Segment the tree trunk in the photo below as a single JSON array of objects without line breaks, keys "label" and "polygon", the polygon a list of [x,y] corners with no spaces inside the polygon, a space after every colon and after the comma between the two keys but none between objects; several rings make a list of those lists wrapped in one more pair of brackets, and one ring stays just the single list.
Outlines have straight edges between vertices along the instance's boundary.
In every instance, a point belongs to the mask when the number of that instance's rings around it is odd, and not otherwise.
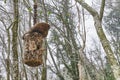
[{"label": "tree trunk", "polygon": [[[111,64],[111,67],[113,71],[114,77],[117,79],[115,80],[120,80],[120,68],[118,64],[116,59],[115,58],[114,54],[111,48],[108,40],[107,39],[102,27],[102,22],[101,24],[102,17],[100,17],[104,15],[101,15],[104,13],[100,12],[100,16],[97,11],[95,10],[82,0],[75,0],[83,7],[93,16],[94,22],[95,27],[99,38],[104,50],[106,54],[110,64]],[[105,3],[105,0],[101,1],[103,2],[104,1]],[[104,3],[100,4],[103,5],[103,4]]]},{"label": "tree trunk", "polygon": [[10,80],[10,57],[9,59],[10,55],[10,33],[8,28],[7,32],[8,42],[8,49],[7,53],[8,53],[6,61],[6,67],[7,69],[6,68],[7,72],[7,80]]},{"label": "tree trunk", "polygon": [[12,44],[13,58],[13,80],[19,80],[19,67],[18,64],[19,66],[18,57],[18,53],[17,48],[18,50],[18,44],[17,40],[18,36],[18,21],[19,17],[18,4],[18,0],[13,0],[14,14],[14,21],[15,21],[13,26],[12,29]]},{"label": "tree trunk", "polygon": [[[46,65],[47,57],[47,51],[46,40],[45,38],[42,46],[46,49],[43,54],[44,54],[43,57],[43,64],[42,75],[41,80],[47,80],[47,63]],[[46,9],[45,5],[44,0],[42,0],[42,6],[43,12],[45,19],[46,22],[48,22],[47,12]]]}]

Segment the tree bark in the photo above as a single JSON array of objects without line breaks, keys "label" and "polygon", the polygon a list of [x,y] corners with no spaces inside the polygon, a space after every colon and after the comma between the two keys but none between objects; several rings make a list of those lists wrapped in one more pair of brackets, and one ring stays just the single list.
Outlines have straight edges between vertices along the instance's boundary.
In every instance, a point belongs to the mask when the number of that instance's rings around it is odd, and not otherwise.
[{"label": "tree bark", "polygon": [[[75,0],[83,7],[93,16],[94,22],[95,27],[99,38],[104,50],[106,54],[110,64],[111,64],[111,66],[114,76],[116,79],[116,80],[120,80],[120,68],[115,57],[113,52],[110,46],[109,41],[108,41],[102,27],[101,19],[102,21],[103,12],[101,12],[105,10],[101,10],[103,9],[101,8],[100,16],[96,10],[95,10],[82,0]],[[104,7],[102,8],[104,9],[105,0],[101,1],[104,3],[100,4]]]},{"label": "tree bark", "polygon": [[6,62],[6,66],[7,70],[6,68],[7,72],[7,80],[10,80],[10,33],[9,29],[7,29],[7,33],[8,41],[7,39],[8,43],[8,49],[7,53],[8,53]]},{"label": "tree bark", "polygon": [[[43,44],[42,46],[46,49],[43,54],[43,64],[42,75],[41,80],[47,80],[47,62],[46,64],[47,58],[47,52],[46,39],[44,39]],[[42,0],[42,6],[44,17],[46,24],[48,22],[47,11],[46,9],[44,0]]]},{"label": "tree bark", "polygon": [[14,14],[14,21],[15,21],[13,26],[12,27],[12,44],[13,58],[13,80],[19,80],[19,68],[18,57],[18,53],[17,48],[18,50],[18,44],[17,40],[18,36],[18,25],[19,21],[17,20],[19,20],[19,16],[18,5],[18,0],[13,0]]}]

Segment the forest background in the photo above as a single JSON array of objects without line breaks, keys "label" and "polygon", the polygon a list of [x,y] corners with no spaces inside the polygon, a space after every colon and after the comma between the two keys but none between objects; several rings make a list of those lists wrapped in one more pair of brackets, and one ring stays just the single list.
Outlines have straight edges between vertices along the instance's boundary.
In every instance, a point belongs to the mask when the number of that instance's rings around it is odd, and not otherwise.
[{"label": "forest background", "polygon": [[[0,34],[0,80],[120,80],[120,25],[120,8],[119,10],[120,5],[120,1],[118,0],[61,0],[6,0],[0,0]],[[51,27],[46,40],[47,56],[45,65],[41,65],[37,67],[30,67],[22,63],[24,53],[23,42],[22,37],[24,33],[30,29],[33,25],[33,17],[34,13],[33,6],[35,1],[37,1],[37,15],[38,13],[37,20],[39,22],[48,22]]]}]

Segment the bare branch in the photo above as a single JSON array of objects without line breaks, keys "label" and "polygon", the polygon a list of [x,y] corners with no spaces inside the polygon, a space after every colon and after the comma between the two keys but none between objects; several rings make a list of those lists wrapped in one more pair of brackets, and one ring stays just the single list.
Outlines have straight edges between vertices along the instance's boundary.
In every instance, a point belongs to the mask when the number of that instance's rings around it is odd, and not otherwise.
[{"label": "bare branch", "polygon": [[105,2],[105,0],[102,0],[101,4],[100,13],[100,21],[102,21],[103,16],[104,12]]},{"label": "bare branch", "polygon": [[93,16],[98,15],[98,12],[86,3],[82,0],[74,0],[77,2],[83,7]]}]

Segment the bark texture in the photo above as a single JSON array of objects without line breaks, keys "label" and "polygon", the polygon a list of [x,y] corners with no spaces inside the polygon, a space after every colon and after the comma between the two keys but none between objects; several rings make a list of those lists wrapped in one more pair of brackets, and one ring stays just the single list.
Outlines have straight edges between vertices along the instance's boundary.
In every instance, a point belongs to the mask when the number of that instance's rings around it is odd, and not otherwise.
[{"label": "bark texture", "polygon": [[18,55],[18,40],[17,42],[18,34],[18,29],[19,17],[18,4],[18,0],[13,0],[14,14],[14,21],[15,21],[13,26],[12,27],[12,44],[13,58],[13,80],[19,80],[19,68]]}]

